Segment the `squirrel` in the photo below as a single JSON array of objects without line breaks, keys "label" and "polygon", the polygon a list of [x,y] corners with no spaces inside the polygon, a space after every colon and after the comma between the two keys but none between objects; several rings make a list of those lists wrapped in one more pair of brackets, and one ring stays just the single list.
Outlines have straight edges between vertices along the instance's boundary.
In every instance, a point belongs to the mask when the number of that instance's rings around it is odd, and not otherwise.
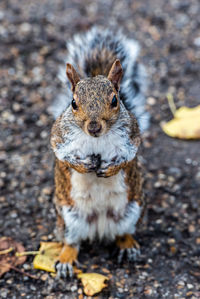
[{"label": "squirrel", "polygon": [[59,112],[55,109],[56,120],[51,130],[51,146],[55,154],[55,187],[54,202],[57,213],[57,230],[63,243],[63,247],[56,267],[58,276],[73,276],[73,264],[77,262],[80,245],[82,240],[106,239],[110,241],[116,241],[116,245],[119,249],[118,261],[121,262],[125,254],[130,261],[136,260],[140,250],[140,246],[133,236],[144,209],[144,197],[142,187],[142,178],[137,159],[137,152],[141,141],[140,130],[144,130],[147,125],[139,117],[144,110],[145,98],[144,94],[146,83],[146,75],[144,67],[136,61],[139,49],[137,42],[126,37],[120,32],[115,33],[109,30],[102,30],[95,27],[87,33],[75,36],[67,45],[68,49],[66,72],[68,80],[66,95],[62,94],[62,101],[57,103]]}]

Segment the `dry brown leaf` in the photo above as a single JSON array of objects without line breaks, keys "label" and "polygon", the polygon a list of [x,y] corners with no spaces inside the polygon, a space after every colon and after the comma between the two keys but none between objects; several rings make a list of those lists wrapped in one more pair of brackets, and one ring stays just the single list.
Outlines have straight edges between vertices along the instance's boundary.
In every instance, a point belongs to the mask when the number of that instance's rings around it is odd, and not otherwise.
[{"label": "dry brown leaf", "polygon": [[35,269],[38,269],[46,271],[55,273],[55,264],[57,261],[63,246],[62,243],[54,242],[41,242],[40,244],[40,248],[39,250],[40,252],[41,253],[36,255],[33,261],[33,265]]},{"label": "dry brown leaf", "polygon": [[15,256],[15,252],[23,252],[25,249],[21,243],[17,242],[11,238],[9,237],[1,237],[0,240],[0,253],[1,251],[0,260],[0,277],[5,273],[9,271],[11,268],[24,263],[26,260],[26,256],[23,256],[19,257]]},{"label": "dry brown leaf", "polygon": [[163,131],[168,135],[172,137],[174,137],[182,139],[200,139],[200,105],[194,108],[182,107],[178,109],[174,112],[174,119],[168,122],[163,125],[162,126]]},{"label": "dry brown leaf", "polygon": [[104,280],[108,280],[108,277],[97,273],[81,273],[83,274],[78,274],[77,277],[81,280],[84,287],[84,293],[88,296],[92,296],[97,293],[98,293],[104,288],[107,286],[104,282],[106,281]]}]

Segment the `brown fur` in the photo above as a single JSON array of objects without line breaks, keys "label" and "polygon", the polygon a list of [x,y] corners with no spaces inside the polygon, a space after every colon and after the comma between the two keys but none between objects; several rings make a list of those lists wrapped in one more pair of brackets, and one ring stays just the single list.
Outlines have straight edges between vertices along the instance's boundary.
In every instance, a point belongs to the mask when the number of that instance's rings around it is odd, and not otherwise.
[{"label": "brown fur", "polygon": [[121,236],[116,238],[116,244],[120,249],[124,249],[133,248],[139,249],[140,247],[137,241],[129,234],[125,234],[125,235],[121,237]]},{"label": "brown fur", "polygon": [[59,261],[62,263],[68,263],[72,265],[73,263],[77,261],[78,251],[77,249],[65,243],[63,247],[59,257]]},{"label": "brown fur", "polygon": [[136,201],[141,207],[142,203],[143,194],[142,191],[142,185],[141,172],[138,166],[137,159],[136,157],[135,159],[128,163],[124,170],[125,174],[125,180],[128,190],[127,195],[128,193],[128,201]]},{"label": "brown fur", "polygon": [[108,79],[111,81],[114,86],[117,92],[118,90],[119,92],[119,86],[121,79],[123,75],[123,73],[121,65],[119,60],[116,60],[112,66],[112,67],[108,75]]},{"label": "brown fur", "polygon": [[62,206],[65,205],[74,205],[74,203],[70,195],[71,190],[70,175],[70,170],[67,164],[67,163],[60,161],[57,159],[56,158],[55,173],[55,187],[56,185],[55,191],[55,195],[56,205]]},{"label": "brown fur", "polygon": [[55,186],[54,203],[56,207],[57,215],[57,225],[56,225],[58,237],[62,240],[64,236],[64,232],[65,226],[64,221],[61,215],[62,206],[66,205],[71,206],[75,205],[70,195],[71,190],[70,175],[70,170],[68,166],[63,162],[56,159],[55,170],[55,178],[54,176],[55,182]]},{"label": "brown fur", "polygon": [[61,241],[63,241],[64,237],[65,225],[64,221],[61,215],[59,215],[58,210],[60,211],[61,206],[60,208],[59,204],[56,204],[56,201],[54,197],[54,201],[56,206],[57,215],[56,228],[56,232],[57,238]]},{"label": "brown fur", "polygon": [[67,63],[66,68],[66,73],[71,83],[72,89],[73,92],[74,90],[76,85],[80,80],[78,73],[76,72],[74,68],[71,64]]},{"label": "brown fur", "polygon": [[125,169],[125,180],[128,190],[128,201],[136,201],[141,208],[142,206],[142,212],[137,224],[138,225],[142,223],[145,212],[146,205],[145,200],[145,198],[142,187],[143,185],[143,180],[141,174],[141,170],[138,164],[137,157],[134,160],[129,163]]},{"label": "brown fur", "polygon": [[105,173],[104,177],[108,177],[112,176],[116,174],[122,169],[126,169],[126,167],[128,163],[126,162],[122,163],[121,164],[116,166],[112,166],[108,167],[108,168]]}]

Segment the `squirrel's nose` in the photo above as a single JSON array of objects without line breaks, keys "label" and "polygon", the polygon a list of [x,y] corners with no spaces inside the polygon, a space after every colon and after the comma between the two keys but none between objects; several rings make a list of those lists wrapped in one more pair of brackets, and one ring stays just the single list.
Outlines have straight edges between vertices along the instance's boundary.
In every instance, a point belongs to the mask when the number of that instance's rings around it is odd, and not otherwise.
[{"label": "squirrel's nose", "polygon": [[95,121],[91,121],[88,125],[87,127],[88,131],[91,135],[94,135],[100,132],[102,128],[101,124],[99,124],[99,123]]}]

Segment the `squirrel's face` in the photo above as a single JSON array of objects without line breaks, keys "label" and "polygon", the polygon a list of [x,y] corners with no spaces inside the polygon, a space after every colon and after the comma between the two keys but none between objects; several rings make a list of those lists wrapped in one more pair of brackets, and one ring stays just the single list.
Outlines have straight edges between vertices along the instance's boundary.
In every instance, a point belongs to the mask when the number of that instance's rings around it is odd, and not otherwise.
[{"label": "squirrel's face", "polygon": [[67,67],[67,75],[72,85],[73,99],[71,103],[71,107],[74,118],[77,124],[85,133],[94,137],[98,137],[106,133],[110,128],[114,124],[118,118],[120,107],[120,101],[118,95],[119,85],[122,75],[122,69],[119,60],[116,60],[113,65],[109,73],[108,78],[100,75],[92,78],[88,78],[80,80],[78,75],[72,66],[68,64]]},{"label": "squirrel's face", "polygon": [[94,137],[98,137],[106,133],[109,129],[116,121],[118,118],[120,105],[118,95],[114,89],[111,82],[106,78],[102,76],[95,77],[79,81],[75,89],[71,106],[75,121],[81,127],[85,133]]}]

